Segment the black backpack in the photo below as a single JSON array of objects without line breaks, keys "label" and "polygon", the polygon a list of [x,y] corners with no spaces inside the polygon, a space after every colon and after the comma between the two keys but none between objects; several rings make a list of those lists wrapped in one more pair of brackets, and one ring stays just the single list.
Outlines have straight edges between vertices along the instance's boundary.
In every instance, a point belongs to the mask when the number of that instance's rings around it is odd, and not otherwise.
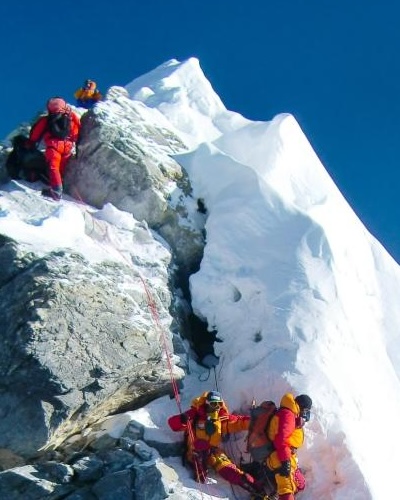
[{"label": "black backpack", "polygon": [[47,120],[48,126],[48,130],[53,137],[60,139],[66,139],[70,135],[71,127],[71,115],[66,113],[49,113]]},{"label": "black backpack", "polygon": [[19,134],[12,139],[13,149],[8,156],[5,165],[9,176],[13,179],[24,179],[30,182],[34,182],[38,180],[48,181],[47,174],[47,163],[44,154],[36,148],[26,147],[28,137],[22,134]]}]

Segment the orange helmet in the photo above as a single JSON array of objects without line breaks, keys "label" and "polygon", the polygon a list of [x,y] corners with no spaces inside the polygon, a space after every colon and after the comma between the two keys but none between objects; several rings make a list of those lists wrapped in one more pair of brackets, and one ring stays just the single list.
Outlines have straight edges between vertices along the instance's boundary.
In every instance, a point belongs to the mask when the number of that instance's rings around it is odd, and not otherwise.
[{"label": "orange helmet", "polygon": [[48,100],[47,105],[47,110],[51,113],[59,113],[64,112],[67,108],[67,104],[65,100],[59,97],[53,97]]}]

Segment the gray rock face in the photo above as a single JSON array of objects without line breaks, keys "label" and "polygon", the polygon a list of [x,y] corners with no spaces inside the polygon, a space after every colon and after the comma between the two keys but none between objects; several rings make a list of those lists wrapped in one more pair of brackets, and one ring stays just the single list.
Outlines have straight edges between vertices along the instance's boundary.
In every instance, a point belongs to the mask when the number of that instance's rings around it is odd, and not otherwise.
[{"label": "gray rock face", "polygon": [[9,149],[2,145],[0,145],[0,184],[1,184],[7,181],[8,177],[8,175],[5,166],[6,160],[9,153]]},{"label": "gray rock face", "polygon": [[[147,313],[148,324],[132,322],[132,314],[146,305],[145,292],[139,278],[130,268],[110,263],[91,267],[81,256],[59,251],[40,258],[20,254],[14,242],[4,239],[0,250],[0,261],[10,263],[0,276],[0,313],[3,319],[0,329],[2,342],[0,357],[0,370],[2,382],[0,397],[1,418],[0,423],[0,446],[24,455],[32,453],[47,442],[51,432],[73,413],[79,414],[79,419],[94,412],[99,416],[127,407],[126,394],[130,393],[130,401],[140,398],[149,400],[169,391],[169,376],[164,363],[157,330],[148,327],[151,323],[150,312]],[[166,302],[158,304],[167,319],[170,300],[166,282],[160,295]],[[135,285],[142,292],[131,294],[120,290],[123,283]]]},{"label": "gray rock face", "polygon": [[62,484],[49,480],[44,477],[46,473],[40,474],[37,468],[30,465],[22,467],[8,470],[0,473],[0,497],[9,500],[18,500],[22,499],[31,500],[40,500],[44,498],[55,499],[64,497],[69,493],[73,491],[73,488],[67,484]]},{"label": "gray rock face", "polygon": [[[188,276],[197,269],[202,256],[204,241],[202,230],[205,216],[198,212],[197,201],[191,198],[191,188],[185,173],[171,156],[187,148],[161,113],[129,99],[124,89],[115,87],[110,89],[105,100],[83,116],[82,136],[78,149],[78,157],[70,162],[65,181],[66,192],[74,198],[82,211],[84,236],[90,238],[93,245],[113,244],[120,258],[105,258],[92,261],[70,247],[38,251],[4,233],[0,235],[0,450],[0,470],[24,460],[34,463],[42,450],[58,448],[62,443],[108,415],[141,407],[152,400],[172,391],[164,344],[160,337],[160,330],[164,331],[166,346],[173,355],[174,375],[177,381],[183,377],[183,362],[177,354],[187,354],[180,336],[188,309],[182,291],[175,288],[177,282],[183,290],[188,282]],[[27,465],[0,472],[0,498],[115,498],[116,487],[120,498],[162,499],[169,495],[161,464],[151,448],[139,441],[141,437],[139,428],[122,438],[119,445],[124,449],[104,454],[104,449],[117,445],[111,437],[99,439],[93,445],[93,454],[67,464]],[[24,224],[39,225],[56,210],[52,204],[24,188],[24,184],[13,181],[0,190],[0,209],[26,211]],[[134,227],[116,227],[92,207],[103,208],[107,203],[131,214],[136,218]],[[159,448],[162,455],[180,453],[180,446],[160,443]],[[5,180],[4,171],[5,152],[0,152],[0,181]]]},{"label": "gray rock face", "polygon": [[[96,207],[101,207],[108,201],[119,209],[132,213],[137,220],[144,220],[164,238],[170,245],[181,272],[187,273],[193,272],[201,259],[204,241],[201,231],[193,229],[193,225],[182,224],[181,220],[197,217],[197,205],[194,200],[190,201],[191,188],[186,175],[180,165],[170,156],[188,149],[160,112],[148,108],[140,102],[129,99],[127,92],[121,87],[112,87],[108,92],[105,101],[100,103],[82,117],[82,131],[77,159],[70,163],[66,177],[66,185],[72,196],[85,201]],[[193,207],[192,213],[188,213],[188,207]]]},{"label": "gray rock face", "polygon": [[[110,413],[136,408],[170,391],[170,378],[160,337],[160,330],[149,307],[149,300],[154,300],[160,322],[166,330],[167,340],[172,352],[172,318],[169,312],[172,302],[169,269],[171,257],[165,246],[155,240],[145,224],[136,224],[131,230],[115,228],[104,220],[95,219],[86,212],[86,232],[95,242],[105,235],[116,241],[128,236],[128,243],[120,244],[120,250],[127,258],[120,263],[105,260],[91,264],[82,256],[68,249],[37,255],[9,237],[0,236],[0,313],[2,320],[0,327],[0,371],[2,383],[0,394],[0,447],[26,457],[33,454],[48,442],[58,443],[67,435]],[[17,190],[12,201],[20,206],[26,194]],[[133,240],[139,252],[126,247]],[[177,375],[178,379],[183,375],[181,370]],[[145,248],[151,249],[147,257]],[[155,260],[154,250],[159,253]],[[180,344],[177,337],[173,343]]]},{"label": "gray rock face", "polygon": [[[50,499],[89,500],[161,500],[167,498],[177,480],[177,475],[173,470],[161,461],[156,451],[146,445],[143,441],[137,440],[129,451],[117,447],[95,455],[90,450],[82,456],[68,459],[70,463],[59,463],[51,461],[17,467],[0,473],[0,497],[9,500],[30,499],[34,500],[46,498]],[[186,492],[183,496],[175,495],[177,499],[187,499]]]}]

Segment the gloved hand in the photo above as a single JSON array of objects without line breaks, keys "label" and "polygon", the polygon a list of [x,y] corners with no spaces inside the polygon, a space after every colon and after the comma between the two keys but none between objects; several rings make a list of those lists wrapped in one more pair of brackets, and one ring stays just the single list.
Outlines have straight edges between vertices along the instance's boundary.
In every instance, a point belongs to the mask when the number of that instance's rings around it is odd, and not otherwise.
[{"label": "gloved hand", "polygon": [[284,477],[289,477],[291,472],[291,465],[290,460],[285,460],[287,461],[283,461],[281,466],[279,474]]},{"label": "gloved hand", "polygon": [[181,413],[180,415],[180,419],[182,424],[186,424],[187,423],[189,419],[186,413]]}]

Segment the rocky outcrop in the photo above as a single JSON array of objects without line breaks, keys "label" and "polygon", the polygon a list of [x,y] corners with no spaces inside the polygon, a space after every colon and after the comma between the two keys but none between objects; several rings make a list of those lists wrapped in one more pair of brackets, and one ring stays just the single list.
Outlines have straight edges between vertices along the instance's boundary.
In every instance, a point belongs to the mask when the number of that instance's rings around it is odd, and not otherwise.
[{"label": "rocky outcrop", "polygon": [[[174,345],[180,344],[179,335],[172,334],[172,318],[169,313],[172,297],[169,287],[168,253],[163,245],[156,243],[146,227],[138,224],[131,233],[135,241],[160,246],[157,261],[132,254],[126,264],[107,261],[91,264],[81,255],[67,250],[53,251],[40,256],[9,238],[0,236],[0,314],[2,318],[0,329],[1,346],[0,353],[1,390],[0,395],[0,447],[27,457],[50,441],[56,445],[71,433],[106,415],[138,407],[171,391],[170,378],[160,337],[160,325],[156,324],[149,307],[149,295],[156,305],[159,320],[165,330],[168,348],[172,352],[172,336],[175,336]],[[106,222],[97,220],[96,225],[112,239],[119,231]],[[146,269],[150,265],[152,281],[147,280]],[[178,379],[183,375],[183,370],[175,372]]]},{"label": "rocky outcrop", "polygon": [[[183,378],[187,348],[182,341],[191,311],[188,290],[188,276],[197,270],[203,254],[205,213],[192,196],[188,177],[172,156],[188,149],[179,135],[161,113],[129,98],[124,88],[112,87],[104,100],[82,116],[82,131],[77,157],[70,161],[65,179],[65,192],[74,198],[69,209],[62,203],[60,209],[40,196],[40,186],[31,192],[23,182],[11,181],[1,189],[1,210],[20,213],[25,230],[46,223],[44,243],[37,249],[5,232],[0,233],[0,468],[0,498],[106,499],[110,498],[137,499],[187,498],[174,491],[175,473],[159,460],[161,456],[181,453],[175,444],[151,443],[158,451],[143,443],[143,434],[125,435],[117,441],[107,437],[82,444],[84,432],[107,416],[142,407],[154,399],[172,392],[170,367],[165,357],[170,357],[176,382]],[[50,220],[63,217],[63,211],[75,211],[72,218],[82,225],[82,234],[99,253],[97,259],[88,258],[71,244],[48,249],[45,243],[57,229]],[[8,149],[2,146],[0,150],[0,182],[8,182],[4,167]],[[133,215],[127,225],[120,225],[121,215],[112,213],[118,209]]]},{"label": "rocky outcrop", "polygon": [[[106,257],[96,263],[90,262],[78,252],[65,248],[39,253],[5,235],[0,237],[0,343],[0,369],[1,379],[0,402],[0,448],[27,459],[44,446],[56,447],[70,435],[81,430],[104,416],[135,408],[171,391],[160,329],[165,330],[166,340],[171,352],[186,353],[181,338],[188,309],[181,301],[187,297],[178,294],[173,298],[175,285],[187,291],[188,276],[199,267],[204,243],[202,229],[205,215],[198,212],[197,202],[191,199],[191,188],[185,173],[171,156],[187,149],[178,134],[160,113],[130,99],[123,88],[114,87],[109,90],[106,100],[82,116],[82,131],[77,158],[70,161],[65,181],[66,191],[77,200],[83,215],[85,235],[100,245],[111,243],[122,258]],[[142,251],[136,253],[126,245],[122,249],[117,245],[121,230],[126,238],[127,228],[117,228],[87,208],[84,202],[99,208],[109,204],[132,214],[138,222],[130,229],[132,241],[142,246]],[[38,200],[27,201],[23,186],[14,181],[3,192],[10,208],[25,206],[27,224],[39,224],[53,208]],[[159,247],[159,251],[146,255],[145,248],[150,243]],[[152,315],[151,301],[157,306],[157,322]],[[183,376],[183,370],[175,367],[177,380]],[[177,355],[172,361],[182,367],[182,362]],[[4,147],[0,158],[3,163],[6,156]]]},{"label": "rocky outcrop", "polygon": [[[150,448],[143,440],[143,427],[132,420],[120,439],[97,440],[88,445],[84,451],[78,451],[79,447],[75,442],[75,451],[71,450],[69,454],[56,454],[50,459],[42,459],[27,465],[16,467],[0,473],[0,497],[9,500],[34,499],[102,500],[161,500],[169,497],[178,500],[187,498],[187,492],[180,492],[177,483],[178,477],[174,470],[163,462],[159,453],[154,448]],[[174,454],[178,454],[182,451],[177,447]],[[80,446],[86,446],[81,441]]]},{"label": "rocky outcrop", "polygon": [[71,163],[66,176],[66,186],[73,196],[99,208],[108,202],[120,209],[132,213],[137,220],[145,220],[151,228],[156,230],[170,245],[181,275],[189,274],[197,270],[202,256],[204,241],[196,200],[190,199],[191,187],[186,174],[172,156],[187,149],[179,135],[161,113],[129,98],[126,90],[121,87],[112,87],[107,93],[105,101],[100,103],[82,117],[82,129],[77,159]]}]

